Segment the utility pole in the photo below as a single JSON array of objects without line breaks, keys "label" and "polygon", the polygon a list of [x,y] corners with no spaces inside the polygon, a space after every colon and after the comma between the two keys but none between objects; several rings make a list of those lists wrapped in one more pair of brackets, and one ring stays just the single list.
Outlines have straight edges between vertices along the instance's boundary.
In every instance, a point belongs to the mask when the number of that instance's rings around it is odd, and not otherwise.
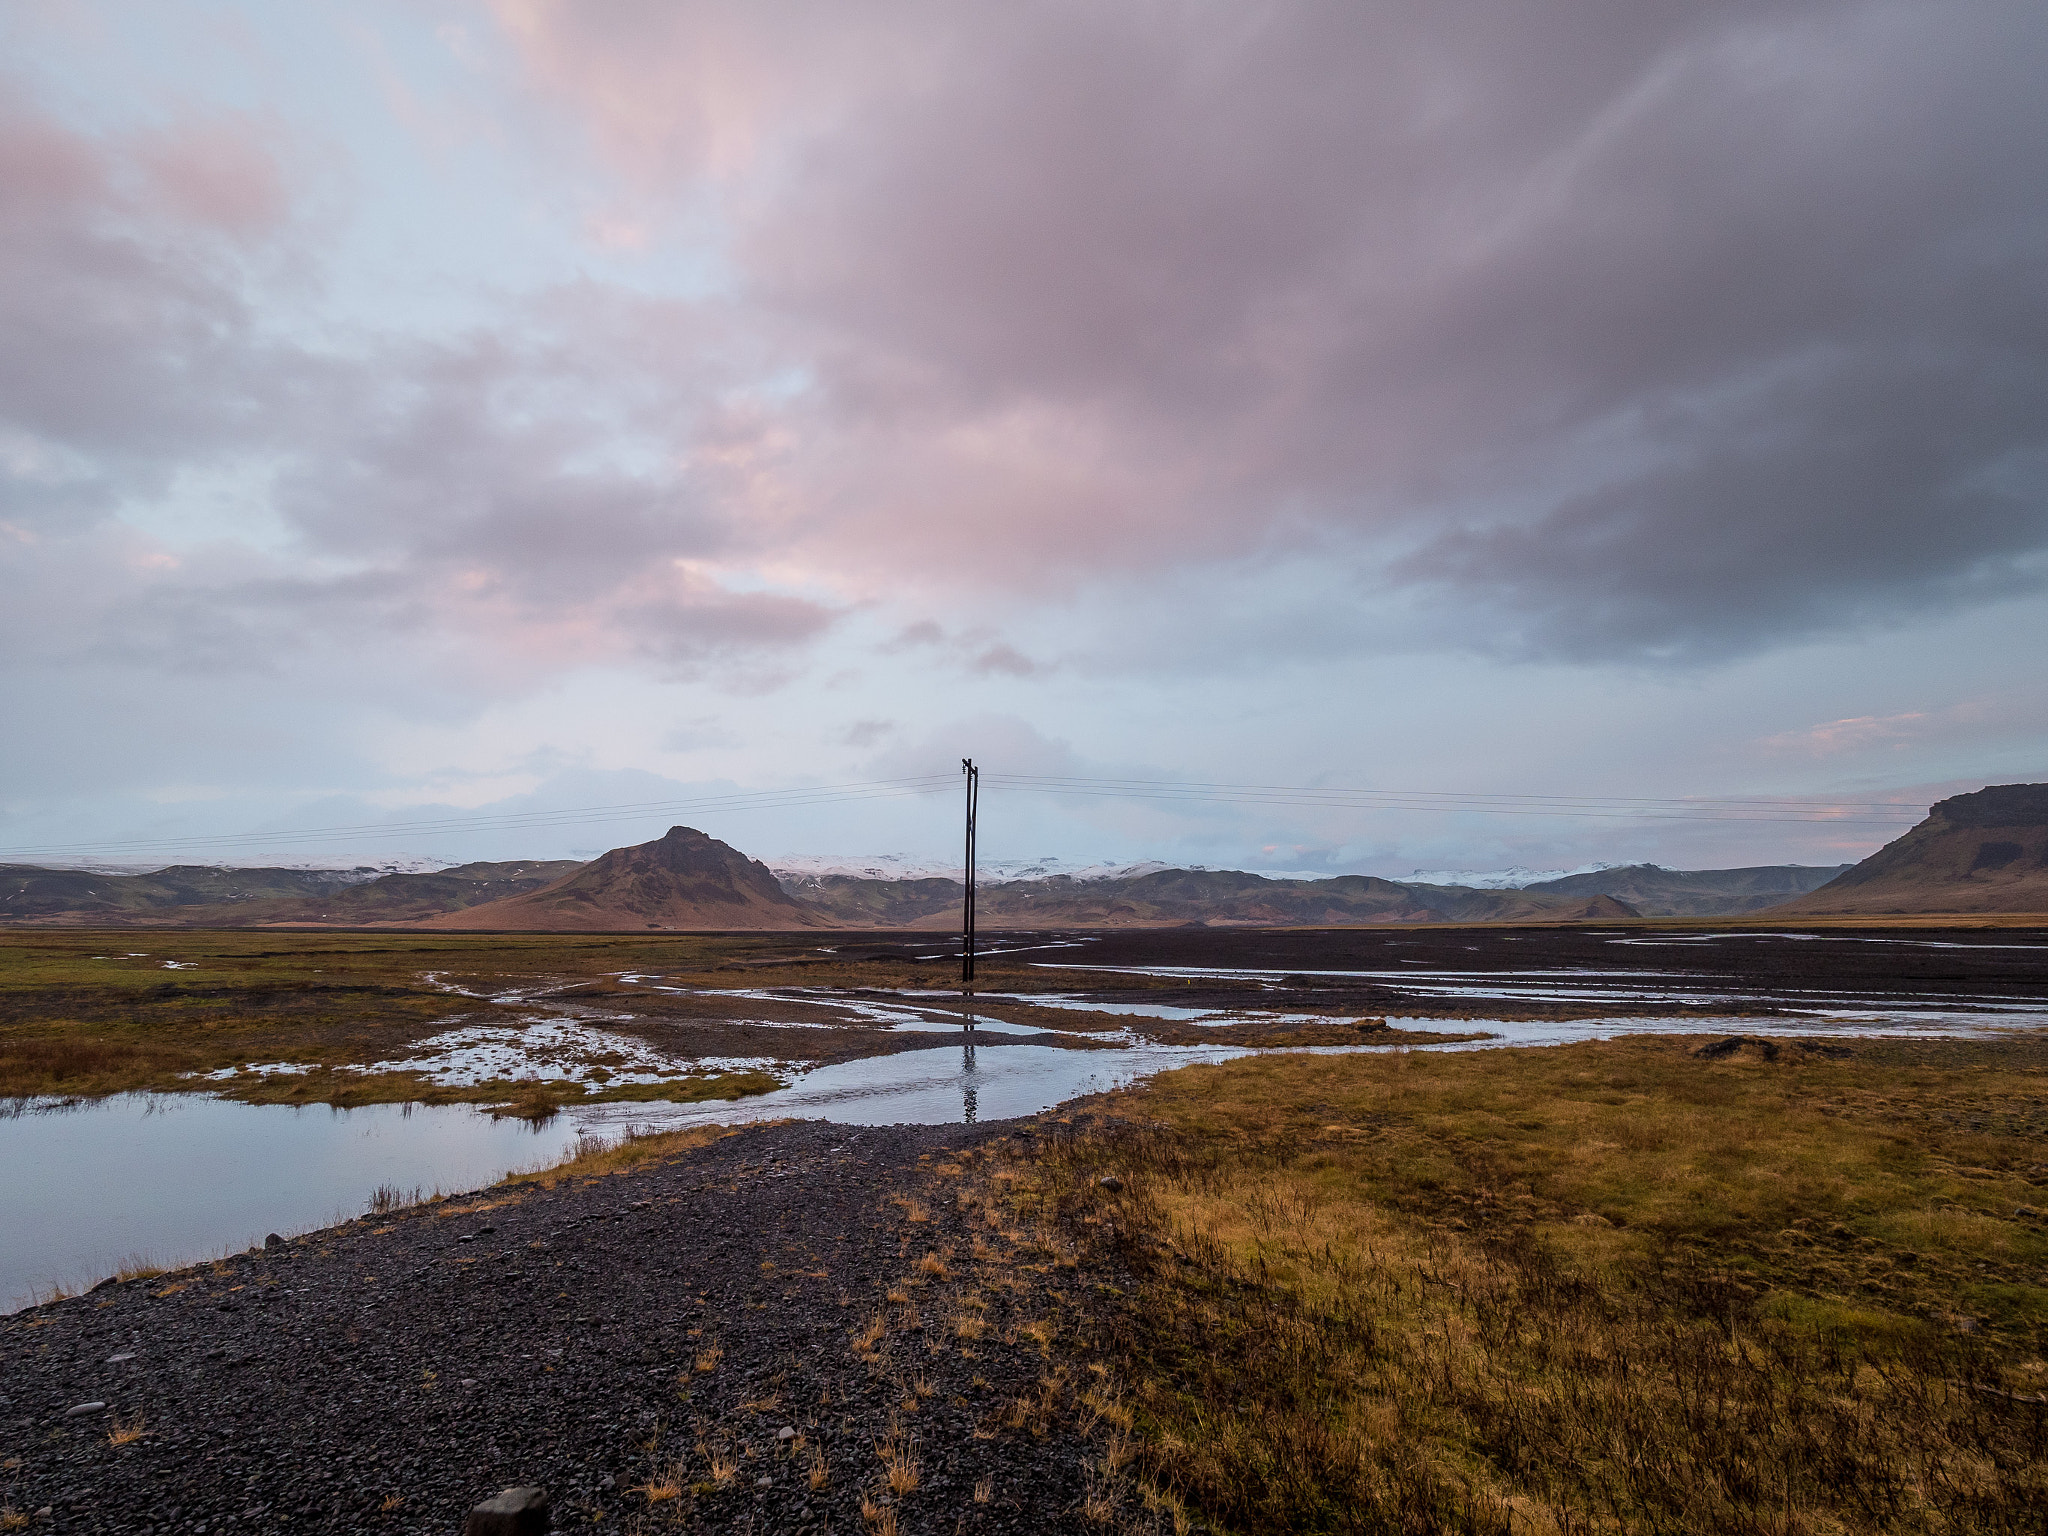
[{"label": "utility pole", "polygon": [[965,809],[965,888],[963,918],[963,949],[962,986],[973,983],[975,956],[975,898],[976,820],[978,800],[978,770],[971,759],[962,758],[966,792]]}]

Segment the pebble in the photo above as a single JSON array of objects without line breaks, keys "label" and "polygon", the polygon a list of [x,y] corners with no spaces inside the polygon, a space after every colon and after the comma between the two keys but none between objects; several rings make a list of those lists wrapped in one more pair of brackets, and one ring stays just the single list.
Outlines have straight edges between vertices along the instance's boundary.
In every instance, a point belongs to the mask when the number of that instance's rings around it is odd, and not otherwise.
[{"label": "pebble", "polygon": [[104,1402],[100,1401],[91,1401],[72,1406],[66,1412],[66,1417],[76,1417],[104,1411],[108,1405]]},{"label": "pebble", "polygon": [[536,1486],[507,1488],[472,1509],[464,1525],[464,1536],[539,1536],[551,1529],[551,1515],[548,1497],[544,1489]]},{"label": "pebble", "polygon": [[[228,1275],[191,1270],[186,1292],[161,1301],[147,1286],[110,1291],[112,1305],[68,1301],[0,1321],[0,1394],[55,1418],[81,1367],[150,1342],[148,1368],[121,1374],[121,1416],[144,1418],[154,1438],[141,1447],[112,1447],[101,1425],[21,1440],[6,1492],[17,1511],[55,1502],[66,1536],[121,1536],[280,1531],[306,1536],[498,1535],[518,1527],[464,1524],[479,1502],[508,1485],[549,1487],[561,1526],[605,1531],[648,1513],[637,1487],[691,1456],[696,1422],[724,1429],[724,1444],[756,1453],[723,1493],[700,1491],[659,1511],[678,1536],[808,1536],[860,1528],[864,1485],[837,1472],[866,1465],[902,1415],[900,1385],[853,1355],[849,1338],[905,1268],[901,1239],[965,1249],[975,1219],[934,1199],[930,1223],[912,1230],[879,1211],[888,1194],[924,1189],[918,1154],[990,1142],[993,1127],[862,1128],[858,1157],[810,1182],[731,1179],[743,1155],[785,1148],[807,1159],[850,1133],[816,1123],[749,1131],[679,1161],[551,1191],[532,1189],[490,1215],[527,1265],[448,1264],[449,1229],[414,1220],[309,1233],[281,1255],[233,1260]],[[884,1348],[937,1389],[914,1424],[923,1471],[921,1525],[951,1531],[962,1514],[978,1536],[1100,1536],[1081,1514],[1086,1492],[1083,1452],[1067,1430],[973,1438],[1001,1404],[1034,1391],[1043,1365],[1036,1352],[984,1339],[974,1357],[928,1347],[925,1336],[892,1327]],[[212,1311],[227,1286],[259,1280],[288,1258],[301,1285],[240,1292],[284,1304],[246,1317]],[[999,1519],[968,1501],[975,1478],[993,1474],[1021,1503]],[[823,1490],[805,1492],[812,1445],[835,1472]],[[447,1376],[456,1355],[483,1364],[488,1378]],[[526,1245],[549,1231],[562,1236],[543,1260]],[[692,1362],[714,1346],[723,1353],[706,1372]],[[932,1282],[936,1294],[969,1281]]]}]

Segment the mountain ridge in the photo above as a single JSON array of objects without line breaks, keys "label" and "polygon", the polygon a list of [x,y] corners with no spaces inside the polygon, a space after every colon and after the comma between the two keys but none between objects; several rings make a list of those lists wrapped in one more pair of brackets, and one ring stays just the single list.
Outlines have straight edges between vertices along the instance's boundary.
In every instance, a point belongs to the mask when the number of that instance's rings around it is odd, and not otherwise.
[{"label": "mountain ridge", "polygon": [[2048,913],[2048,784],[1996,785],[1934,803],[1926,818],[1898,838],[1807,895],[1769,909],[1771,916],[1829,916],[1965,913]]}]

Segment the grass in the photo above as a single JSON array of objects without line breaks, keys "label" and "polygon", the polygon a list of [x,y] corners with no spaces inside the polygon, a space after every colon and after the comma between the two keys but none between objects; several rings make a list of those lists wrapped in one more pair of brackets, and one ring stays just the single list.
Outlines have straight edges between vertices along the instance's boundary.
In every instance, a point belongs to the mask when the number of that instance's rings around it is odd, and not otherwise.
[{"label": "grass", "polygon": [[[1078,1242],[1094,1299],[1083,1344],[1108,1370],[1090,1401],[1131,1426],[1090,1496],[1111,1501],[1126,1460],[1150,1499],[1232,1533],[1710,1531],[1796,1533],[2038,1531],[2048,1498],[2048,1222],[2030,1210],[2048,1201],[2048,1042],[1862,1044],[1845,1060],[1786,1050],[1778,1061],[1695,1059],[1685,1041],[1636,1039],[1551,1050],[1254,1060],[1177,1072],[1107,1101],[1102,1116],[1067,1126],[996,1196],[1025,1218],[1054,1219]],[[1036,1429],[1048,1411],[1041,1399],[1013,1404],[1012,1425]]]},{"label": "grass", "polygon": [[[0,1097],[52,1096],[95,1097],[126,1091],[209,1091],[250,1102],[360,1104],[380,1102],[491,1103],[526,1095],[525,1113],[584,1096],[580,1084],[436,1086],[410,1073],[363,1074],[345,1069],[402,1057],[414,1043],[458,1023],[515,1025],[523,1007],[491,998],[514,989],[614,986],[606,972],[638,968],[729,987],[736,978],[720,968],[763,947],[763,940],[689,936],[464,935],[368,931],[117,930],[0,929]],[[768,1073],[609,1085],[590,1100],[719,1099],[780,1086]],[[202,1085],[189,1076],[281,1061],[310,1068],[301,1075],[242,1075]]]},{"label": "grass", "polygon": [[575,1155],[550,1166],[507,1175],[501,1186],[534,1185],[550,1189],[562,1182],[605,1176],[680,1157],[690,1151],[745,1131],[787,1122],[767,1121],[744,1127],[702,1126],[646,1135],[629,1135],[616,1142],[592,1137],[582,1140]]},{"label": "grass", "polygon": [[139,1415],[132,1420],[124,1422],[117,1419],[113,1424],[107,1437],[107,1442],[110,1446],[120,1447],[136,1443],[149,1433],[143,1418]]}]

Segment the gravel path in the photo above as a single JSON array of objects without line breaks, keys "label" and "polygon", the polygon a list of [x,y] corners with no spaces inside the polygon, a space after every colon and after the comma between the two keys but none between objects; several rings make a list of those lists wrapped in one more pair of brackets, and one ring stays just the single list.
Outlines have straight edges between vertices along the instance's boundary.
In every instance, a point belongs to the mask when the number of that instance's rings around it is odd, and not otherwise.
[{"label": "gravel path", "polygon": [[28,1532],[458,1531],[468,1508],[508,1485],[541,1484],[553,1496],[556,1529],[938,1532],[1100,1530],[1082,1515],[1097,1456],[1041,1382],[1063,1374],[1042,1343],[1077,1297],[1078,1274],[1025,1243],[1006,1247],[960,1172],[1014,1126],[860,1128],[808,1123],[752,1129],[627,1173],[514,1188],[355,1222],[194,1270],[116,1286],[0,1319],[0,1522]]}]

